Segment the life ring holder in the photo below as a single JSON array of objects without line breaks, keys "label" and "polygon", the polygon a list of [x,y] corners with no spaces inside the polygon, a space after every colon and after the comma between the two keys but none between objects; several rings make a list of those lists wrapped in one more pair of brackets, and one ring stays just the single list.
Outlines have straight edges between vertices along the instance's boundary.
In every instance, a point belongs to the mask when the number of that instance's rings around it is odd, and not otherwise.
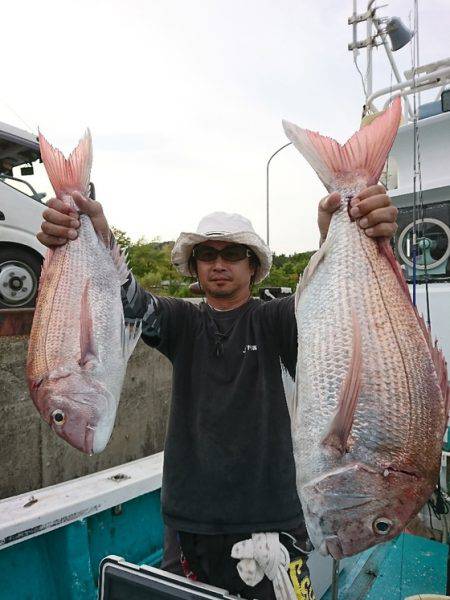
[{"label": "life ring holder", "polygon": [[[420,270],[433,269],[444,263],[450,256],[450,228],[442,221],[438,219],[428,217],[426,218],[420,219],[420,223],[428,223],[439,226],[443,230],[447,237],[447,246],[446,250],[441,258],[426,265],[422,265],[416,264],[416,268]],[[400,257],[405,264],[412,268],[414,263],[407,257],[403,251],[403,243],[406,236],[414,226],[414,223],[409,223],[403,230],[398,240],[397,247]]]}]

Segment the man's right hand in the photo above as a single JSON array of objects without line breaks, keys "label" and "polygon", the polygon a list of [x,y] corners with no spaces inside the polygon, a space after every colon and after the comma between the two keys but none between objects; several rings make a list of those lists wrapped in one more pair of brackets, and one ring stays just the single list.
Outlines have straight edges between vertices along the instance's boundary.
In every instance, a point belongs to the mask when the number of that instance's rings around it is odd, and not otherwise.
[{"label": "man's right hand", "polygon": [[[47,207],[43,213],[44,220],[41,226],[41,230],[37,235],[37,239],[43,244],[48,247],[64,245],[69,240],[77,239],[78,234],[77,230],[80,225],[79,214],[62,201],[56,198],[52,198],[47,202]],[[90,217],[95,230],[102,238],[107,246],[109,245],[110,229],[104,214],[102,206],[99,202],[86,198],[78,192],[73,192],[72,197],[80,212]]]}]

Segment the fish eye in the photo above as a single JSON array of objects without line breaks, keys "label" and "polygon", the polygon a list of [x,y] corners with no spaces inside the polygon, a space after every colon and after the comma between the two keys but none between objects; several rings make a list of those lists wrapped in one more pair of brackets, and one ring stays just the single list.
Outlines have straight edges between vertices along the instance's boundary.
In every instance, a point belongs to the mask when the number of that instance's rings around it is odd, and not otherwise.
[{"label": "fish eye", "polygon": [[55,424],[60,425],[64,424],[64,423],[66,419],[65,414],[62,410],[58,409],[55,409],[51,414],[51,416]]},{"label": "fish eye", "polygon": [[393,525],[393,523],[390,519],[382,517],[377,519],[373,522],[373,529],[375,533],[380,535],[384,535],[388,534],[391,530]]}]

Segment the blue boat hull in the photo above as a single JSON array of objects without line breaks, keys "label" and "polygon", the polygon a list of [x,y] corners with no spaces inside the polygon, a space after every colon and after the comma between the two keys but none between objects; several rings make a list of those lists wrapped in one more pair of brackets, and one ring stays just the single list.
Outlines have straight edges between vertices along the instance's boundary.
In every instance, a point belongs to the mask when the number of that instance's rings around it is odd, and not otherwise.
[{"label": "blue boat hull", "polygon": [[[98,571],[101,560],[108,555],[122,556],[127,562],[160,566],[163,549],[163,528],[160,505],[160,492],[163,457],[161,453],[111,469],[27,494],[0,501],[0,600],[96,600],[98,591]],[[413,594],[446,594],[448,545],[403,533],[397,540],[379,545],[351,558],[340,561],[339,600],[401,600]],[[332,560],[313,553],[309,561],[312,582],[318,598],[331,600],[331,582]]]}]

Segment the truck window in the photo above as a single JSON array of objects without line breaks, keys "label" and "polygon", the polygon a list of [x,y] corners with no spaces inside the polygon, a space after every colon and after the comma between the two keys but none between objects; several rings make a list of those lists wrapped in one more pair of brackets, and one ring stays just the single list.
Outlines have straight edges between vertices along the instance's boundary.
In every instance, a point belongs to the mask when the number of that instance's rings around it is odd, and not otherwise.
[{"label": "truck window", "polygon": [[12,168],[12,175],[13,179],[0,173],[0,180],[4,183],[14,188],[24,194],[37,200],[36,194],[40,195],[45,194],[43,198],[39,198],[40,201],[44,202],[54,195],[43,165],[38,159],[32,163],[34,174],[27,175],[23,175],[21,171],[22,167],[28,167],[31,165],[20,165]]}]

